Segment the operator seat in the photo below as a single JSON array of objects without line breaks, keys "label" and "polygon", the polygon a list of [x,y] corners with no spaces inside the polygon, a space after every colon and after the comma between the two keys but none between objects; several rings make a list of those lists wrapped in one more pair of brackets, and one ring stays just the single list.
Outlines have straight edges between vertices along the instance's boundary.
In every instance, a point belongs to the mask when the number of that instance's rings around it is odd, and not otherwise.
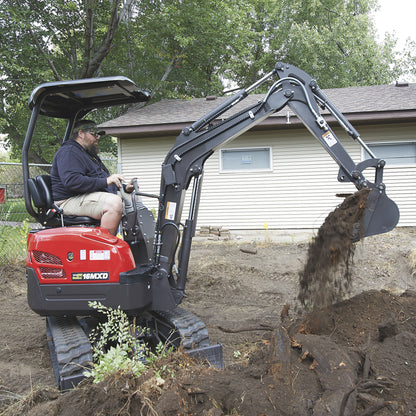
[{"label": "operator seat", "polygon": [[43,226],[50,227],[55,227],[81,225],[87,225],[96,226],[100,224],[100,220],[85,216],[64,215],[63,210],[54,204],[52,196],[52,187],[50,175],[40,175],[36,177],[28,179],[28,185],[31,198],[33,204],[37,209],[37,219]]}]

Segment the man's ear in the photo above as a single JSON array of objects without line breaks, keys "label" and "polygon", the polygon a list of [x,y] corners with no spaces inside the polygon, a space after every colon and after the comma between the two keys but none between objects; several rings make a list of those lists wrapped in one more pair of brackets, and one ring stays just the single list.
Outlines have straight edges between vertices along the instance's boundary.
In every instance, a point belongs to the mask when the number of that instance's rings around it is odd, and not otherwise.
[{"label": "man's ear", "polygon": [[84,136],[81,134],[85,133],[81,130],[78,130],[77,136],[73,139],[76,141],[80,140],[79,139],[83,140]]}]

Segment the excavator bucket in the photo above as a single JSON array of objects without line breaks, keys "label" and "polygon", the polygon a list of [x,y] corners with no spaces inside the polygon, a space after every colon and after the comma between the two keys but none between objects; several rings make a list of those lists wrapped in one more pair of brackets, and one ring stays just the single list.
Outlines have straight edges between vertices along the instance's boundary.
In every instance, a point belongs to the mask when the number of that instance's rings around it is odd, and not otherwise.
[{"label": "excavator bucket", "polygon": [[372,188],[368,194],[367,201],[366,201],[364,214],[362,220],[362,227],[359,238],[374,235],[385,233],[393,229],[397,224],[399,220],[399,210],[395,202],[390,199],[386,194],[384,190],[380,190],[376,188]]}]

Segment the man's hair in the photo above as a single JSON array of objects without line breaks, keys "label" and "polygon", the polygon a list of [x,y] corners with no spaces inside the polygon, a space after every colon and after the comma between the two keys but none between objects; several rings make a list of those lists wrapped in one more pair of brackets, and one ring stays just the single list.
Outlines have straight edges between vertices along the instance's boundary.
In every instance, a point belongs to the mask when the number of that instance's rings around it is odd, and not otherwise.
[{"label": "man's hair", "polygon": [[71,134],[71,139],[76,139],[80,130],[85,132],[88,131],[96,131],[98,135],[103,135],[106,133],[102,130],[98,130],[95,122],[90,120],[80,119],[82,120],[77,120],[74,124]]}]

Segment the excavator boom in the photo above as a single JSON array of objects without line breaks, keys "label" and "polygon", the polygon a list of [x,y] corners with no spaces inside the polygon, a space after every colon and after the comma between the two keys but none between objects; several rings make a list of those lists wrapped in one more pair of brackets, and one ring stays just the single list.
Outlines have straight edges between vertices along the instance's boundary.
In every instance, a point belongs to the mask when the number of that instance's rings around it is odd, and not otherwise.
[{"label": "excavator boom", "polygon": [[[175,252],[179,245],[182,208],[185,192],[193,179],[193,194],[189,216],[183,227],[182,237],[175,288],[180,299],[184,291],[191,241],[195,228],[200,189],[204,163],[214,151],[256,125],[266,118],[288,106],[293,111],[339,166],[338,181],[343,182],[352,182],[358,190],[369,189],[363,217],[351,238],[357,240],[364,237],[387,232],[395,227],[399,219],[399,211],[397,205],[387,197],[382,179],[385,162],[375,157],[362,140],[358,132],[332,103],[319,87],[315,80],[299,68],[283,63],[277,63],[273,70],[247,89],[241,90],[181,132],[172,148],[167,155],[162,166],[162,175],[160,193],[160,207],[157,222],[154,262],[161,280],[171,278]],[[346,132],[364,148],[371,157],[357,164],[351,158],[334,132],[320,113],[320,108],[327,108]],[[250,92],[273,78],[277,79],[269,89],[263,100],[218,123],[212,123],[222,114],[247,97]],[[375,178],[372,182],[364,176],[363,171],[368,168],[375,168]]]}]

